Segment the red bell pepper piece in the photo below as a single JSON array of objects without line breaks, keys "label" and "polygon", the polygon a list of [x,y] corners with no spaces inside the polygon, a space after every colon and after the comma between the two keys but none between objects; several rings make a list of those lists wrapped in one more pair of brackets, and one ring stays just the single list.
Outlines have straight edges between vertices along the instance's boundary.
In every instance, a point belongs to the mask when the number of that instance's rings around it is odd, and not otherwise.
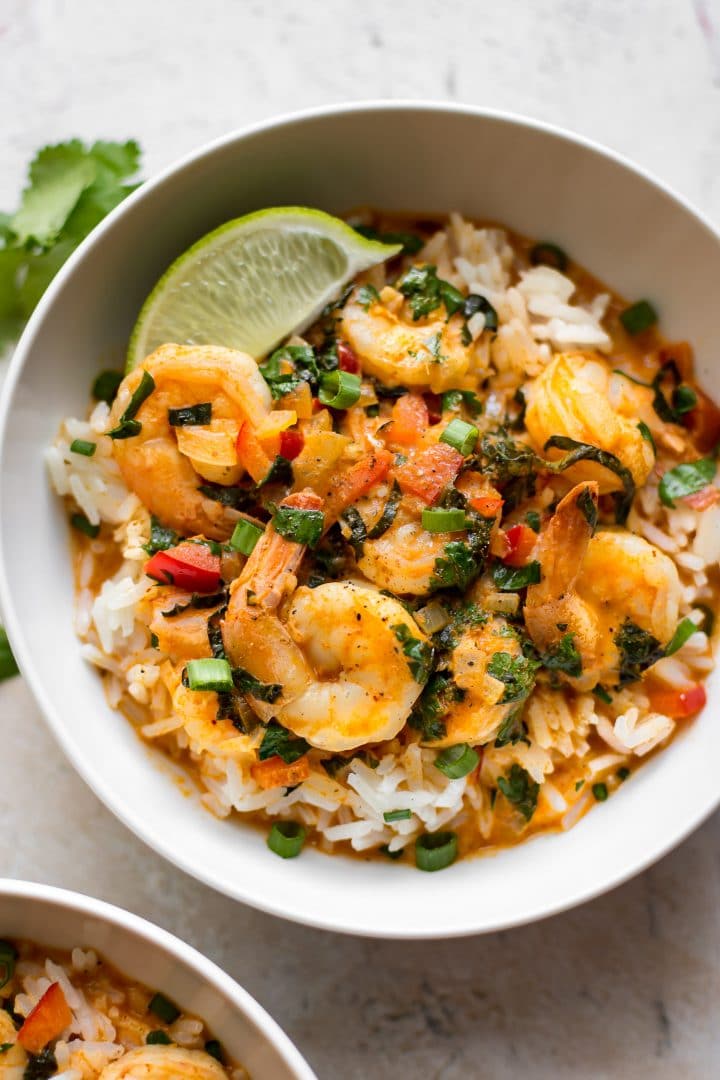
[{"label": "red bell pepper piece", "polygon": [[682,690],[659,688],[650,689],[648,695],[651,708],[658,712],[675,719],[683,719],[694,715],[702,709],[706,703],[706,692],[704,686],[700,684],[694,684]]},{"label": "red bell pepper piece", "polygon": [[351,373],[360,373],[360,364],[354,351],[350,345],[344,341],[339,341],[337,344],[338,365],[341,370]]},{"label": "red bell pepper piece", "polygon": [[54,982],[47,989],[25,1020],[17,1034],[17,1040],[30,1054],[38,1054],[52,1041],[57,1038],[72,1021],[72,1013],[68,1005],[63,991],[59,983]]},{"label": "red bell pepper piece", "polygon": [[204,543],[183,542],[175,547],[155,553],[145,565],[145,574],[164,584],[171,584],[191,592],[212,593],[218,589],[221,579],[220,556],[213,554],[209,547]]},{"label": "red bell pepper piece", "polygon": [[304,445],[304,436],[302,432],[297,430],[286,430],[280,433],[280,442],[279,451],[280,455],[288,460],[294,460],[300,453]]},{"label": "red bell pepper piece", "polygon": [[508,565],[518,567],[526,565],[529,560],[537,540],[537,534],[528,526],[524,524],[515,524],[504,534],[509,548],[502,560]]}]

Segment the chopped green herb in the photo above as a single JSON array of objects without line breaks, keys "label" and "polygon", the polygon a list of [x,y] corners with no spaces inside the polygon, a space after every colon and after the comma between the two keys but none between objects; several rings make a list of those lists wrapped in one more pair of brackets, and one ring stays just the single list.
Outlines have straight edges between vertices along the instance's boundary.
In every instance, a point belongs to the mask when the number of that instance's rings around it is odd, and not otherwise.
[{"label": "chopped green herb", "polygon": [[232,674],[234,687],[241,693],[250,695],[258,700],[272,704],[279,698],[282,692],[282,686],[278,684],[272,684],[261,682],[244,669],[239,667],[233,669]]},{"label": "chopped green herb", "polygon": [[603,782],[593,783],[592,790],[593,795],[597,801],[606,801],[608,797],[608,792],[607,785]]},{"label": "chopped green herb", "polygon": [[148,1032],[145,1040],[147,1045],[172,1045],[172,1040],[165,1031],[161,1029],[159,1029]]},{"label": "chopped green herb", "polygon": [[309,749],[309,744],[303,739],[294,735],[274,720],[268,724],[258,752],[258,757],[260,761],[276,756],[280,757],[286,764],[292,764],[304,755]]},{"label": "chopped green herb", "polygon": [[288,487],[292,485],[294,478],[293,470],[291,461],[279,454],[274,458],[269,470],[265,477],[260,482],[257,486],[258,490],[270,484],[281,484]]},{"label": "chopped green herb", "polygon": [[479,763],[480,759],[478,752],[466,743],[460,743],[446,748],[438,753],[434,764],[437,769],[450,779],[459,779],[464,777],[474,770]]},{"label": "chopped green herb", "polygon": [[523,740],[527,741],[527,728],[522,718],[524,709],[524,699],[513,709],[508,714],[500,726],[497,733],[494,744],[496,748],[501,748],[507,745],[514,745],[518,742]]},{"label": "chopped green herb", "polygon": [[444,546],[444,553],[442,557],[436,557],[431,585],[433,589],[446,588],[458,588],[462,591],[466,590],[469,585],[478,575],[483,567],[478,563],[470,546],[463,541],[452,541]]},{"label": "chopped green herb", "polygon": [[551,242],[540,242],[533,247],[530,252],[530,261],[533,266],[544,265],[548,266],[562,273],[566,271],[569,262],[568,257],[565,251],[557,245]]},{"label": "chopped green herb", "polygon": [[408,820],[412,817],[412,813],[410,809],[398,809],[384,812],[383,816],[385,823],[391,823],[402,820]]},{"label": "chopped green herb", "polygon": [[416,682],[423,684],[427,682],[432,668],[434,653],[432,646],[428,642],[415,638],[407,625],[400,623],[391,627],[397,639],[400,643],[411,673]]},{"label": "chopped green herb", "polygon": [[319,510],[309,510],[280,505],[273,519],[273,524],[277,533],[285,538],[301,544],[305,544],[311,548],[315,547],[322,535],[324,524],[324,513]]},{"label": "chopped green herb", "polygon": [[204,1047],[206,1053],[222,1064],[224,1064],[226,1059],[223,1047],[219,1040],[215,1039],[210,1039],[205,1042]]},{"label": "chopped green herb", "polygon": [[391,850],[388,844],[384,844],[379,847],[378,850],[387,857],[392,860],[395,861],[401,858],[403,854],[403,850],[402,848]]},{"label": "chopped green herb", "polygon": [[574,633],[565,633],[559,643],[555,645],[548,651],[541,654],[541,661],[543,666],[550,671],[560,671],[575,679],[581,675],[583,669],[581,656],[574,643]]},{"label": "chopped green herb", "polygon": [[463,699],[464,693],[447,675],[436,673],[430,677],[412,710],[408,722],[411,727],[420,732],[423,741],[430,742],[445,738],[446,728],[443,718],[450,710],[453,704]]},{"label": "chopped green herb", "polygon": [[620,312],[620,321],[629,334],[640,334],[645,330],[649,330],[658,320],[658,314],[649,300],[640,300]]},{"label": "chopped green herb", "polygon": [[107,370],[99,374],[94,381],[92,388],[92,394],[95,399],[99,401],[104,401],[108,404],[112,404],[117,394],[119,387],[123,380],[124,376],[121,371]]},{"label": "chopped green herb", "polygon": [[525,699],[533,689],[538,663],[522,655],[516,656],[504,651],[495,652],[486,667],[487,674],[505,684],[505,690],[499,704],[509,703]]},{"label": "chopped green herb", "polygon": [[96,443],[94,442],[78,439],[74,439],[71,443],[69,448],[71,452],[87,457],[91,457],[95,454],[96,448]]},{"label": "chopped green herb", "polygon": [[623,766],[618,769],[616,774],[618,779],[623,782],[631,775],[631,771],[628,767]]},{"label": "chopped green herb", "polygon": [[237,486],[228,486],[206,482],[198,487],[199,491],[207,497],[221,504],[243,512],[249,512],[258,506],[258,498],[256,489]]},{"label": "chopped green herb", "polygon": [[212,404],[209,402],[195,405],[168,409],[168,419],[171,426],[187,426],[194,425],[199,426],[210,425],[212,416]]},{"label": "chopped green herb", "polygon": [[562,459],[554,462],[544,462],[543,467],[551,472],[562,472],[576,463],[583,460],[593,461],[617,475],[623,486],[623,492],[613,492],[615,504],[615,515],[617,524],[625,524],[635,493],[635,484],[632,474],[616,456],[591,444],[583,443],[565,436],[552,436],[545,444],[544,449],[557,448],[569,451]]},{"label": "chopped green herb", "polygon": [[656,457],[657,455],[657,450],[654,438],[650,429],[644,421],[638,421],[637,427],[643,439],[648,442],[651,446]]},{"label": "chopped green herb", "polygon": [[521,567],[508,566],[500,562],[495,563],[492,569],[493,582],[500,591],[517,591],[530,585],[539,583],[541,579],[541,569],[539,561],[532,561]]},{"label": "chopped green herb", "polygon": [[379,302],[380,298],[378,291],[372,284],[365,284],[359,287],[357,294],[357,299],[360,305],[367,311],[375,303]]},{"label": "chopped green herb", "polygon": [[172,529],[168,527],[163,526],[154,515],[151,518],[151,525],[150,538],[144,549],[148,555],[152,555],[160,551],[176,546],[180,540],[179,534]]},{"label": "chopped green herb", "polygon": [[273,824],[267,839],[267,847],[280,857],[285,859],[297,857],[301,852],[306,836],[306,831],[304,827],[293,821],[280,821]]},{"label": "chopped green herb", "polygon": [[517,764],[513,764],[507,777],[498,776],[497,783],[499,789],[508,801],[515,805],[526,821],[530,821],[535,811],[540,788],[538,783],[532,780],[527,771]]},{"label": "chopped green herb", "polygon": [[663,657],[664,651],[658,640],[652,635],[638,626],[627,617],[622,626],[613,639],[620,654],[619,677],[619,686],[638,680],[644,671]]},{"label": "chopped green herb", "polygon": [[49,1047],[47,1047],[38,1054],[31,1054],[23,1072],[23,1080],[49,1080],[49,1078],[57,1076],[58,1066],[53,1050]]},{"label": "chopped green herb", "polygon": [[464,300],[463,310],[463,314],[466,321],[481,312],[485,318],[485,324],[484,329],[493,332],[497,331],[499,322],[497,313],[495,309],[485,297],[477,294],[471,294]]},{"label": "chopped green herb", "polygon": [[417,234],[405,232],[380,232],[368,225],[355,225],[355,230],[367,238],[391,245],[400,244],[403,249],[402,254],[411,255],[417,254],[424,245],[424,240]]},{"label": "chopped green herb", "polygon": [[533,529],[534,532],[539,533],[541,526],[541,516],[539,512],[530,509],[525,515],[525,520],[529,527]]},{"label": "chopped green herb", "polygon": [[[259,369],[270,389],[273,398],[277,399],[297,388],[303,381],[308,382],[313,390],[317,389],[320,377],[319,365],[313,348],[307,344],[297,346],[283,346],[273,352],[267,361],[259,365]],[[290,372],[282,370],[283,365],[289,365],[294,369]]]},{"label": "chopped green herb", "polygon": [[597,684],[593,689],[593,693],[603,702],[606,704],[611,704],[613,699],[609,692],[600,684]]},{"label": "chopped green herb", "polygon": [[667,657],[680,650],[693,634],[697,632],[698,628],[692,619],[685,617],[679,623],[670,641],[665,648],[664,652]]},{"label": "chopped green herb", "polygon": [[341,520],[350,532],[347,538],[353,549],[357,560],[362,556],[365,543],[368,537],[367,529],[363,519],[359,512],[354,506],[349,506],[341,515]]},{"label": "chopped green herb", "polygon": [[585,784],[585,780],[583,779],[579,779],[575,784],[575,790],[576,792],[580,790],[584,785]]},{"label": "chopped green herb", "polygon": [[695,609],[702,612],[703,618],[697,628],[710,637],[713,633],[715,618],[714,612],[707,605],[701,604],[695,604]]},{"label": "chopped green herb", "polygon": [[134,418],[143,404],[155,389],[155,383],[153,378],[147,370],[143,370],[141,380],[132,395],[129,403],[119,420],[117,427],[105,433],[111,438],[119,440],[128,438],[137,435],[142,428],[141,423]]},{"label": "chopped green herb", "polygon": [[100,524],[92,524],[84,513],[78,512],[70,515],[70,524],[78,531],[91,538],[96,538],[100,532]]},{"label": "chopped green herb", "polygon": [[483,404],[474,391],[470,390],[452,390],[444,392],[441,396],[441,408],[443,412],[448,411],[455,411],[459,410],[461,406],[465,407],[472,417],[476,417],[482,414],[483,410]]},{"label": "chopped green herb", "polygon": [[396,285],[399,290],[408,300],[415,321],[428,315],[443,304],[449,316],[464,307],[465,299],[459,291],[448,282],[438,278],[436,268],[430,265],[411,267]]},{"label": "chopped green herb", "polygon": [[671,508],[675,507],[675,500],[696,493],[711,484],[715,476],[717,465],[715,460],[711,458],[703,458],[692,462],[682,463],[667,471],[660,480],[659,491],[660,498],[664,505]]},{"label": "chopped green herb", "polygon": [[151,631],[150,638],[150,647],[157,649],[159,646],[159,640],[158,635]]},{"label": "chopped green herb", "polygon": [[148,1010],[168,1024],[171,1024],[181,1016],[181,1010],[169,999],[164,995],[158,992],[151,999],[148,1006]]},{"label": "chopped green herb", "polygon": [[457,857],[458,849],[457,835],[450,831],[420,835],[415,842],[415,853],[416,865],[418,869],[428,872],[438,871],[447,867],[453,863]]},{"label": "chopped green herb", "polygon": [[477,627],[485,624],[489,617],[487,613],[475,603],[470,602],[456,608],[450,612],[450,622],[434,635],[434,641],[440,649],[454,649],[459,637],[466,628]]}]

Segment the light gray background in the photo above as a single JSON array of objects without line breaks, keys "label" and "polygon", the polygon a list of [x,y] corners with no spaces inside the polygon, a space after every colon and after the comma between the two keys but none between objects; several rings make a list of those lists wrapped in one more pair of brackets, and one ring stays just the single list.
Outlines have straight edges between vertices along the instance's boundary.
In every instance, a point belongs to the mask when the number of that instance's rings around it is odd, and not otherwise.
[{"label": "light gray background", "polygon": [[[103,897],[156,920],[219,962],[274,1013],[324,1080],[432,1078],[713,1077],[720,1073],[720,914],[720,818],[716,817],[655,868],[601,900],[533,927],[451,943],[397,944],[337,937],[284,923],[227,901],[161,862],[109,816],[61,757],[25,687],[16,679],[0,688],[3,769],[0,785],[0,873],[63,885]],[[653,170],[715,218],[720,220],[720,0],[460,0],[443,4],[426,0],[121,0],[0,0],[0,208],[13,210],[28,158],[39,145],[69,137],[139,137],[145,150],[145,176],[225,131],[287,110],[334,101],[381,96],[452,99],[523,112],[596,138]]]}]

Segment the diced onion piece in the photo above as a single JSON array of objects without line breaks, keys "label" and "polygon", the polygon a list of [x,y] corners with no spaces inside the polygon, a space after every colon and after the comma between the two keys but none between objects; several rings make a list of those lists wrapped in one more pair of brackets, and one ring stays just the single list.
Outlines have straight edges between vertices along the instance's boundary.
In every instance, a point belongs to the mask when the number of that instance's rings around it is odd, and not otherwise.
[{"label": "diced onion piece", "polygon": [[236,445],[240,424],[232,419],[214,419],[209,426],[183,426],[174,428],[180,452],[189,458],[196,471],[204,478],[214,482],[228,485],[237,483],[243,472],[238,460]]},{"label": "diced onion piece", "polygon": [[489,611],[500,614],[513,615],[517,613],[520,602],[520,597],[518,593],[490,592],[483,597],[483,606]]},{"label": "diced onion piece", "polygon": [[441,603],[437,601],[432,601],[423,608],[416,612],[415,616],[416,620],[427,635],[432,635],[447,626],[451,620],[450,616],[447,611]]}]

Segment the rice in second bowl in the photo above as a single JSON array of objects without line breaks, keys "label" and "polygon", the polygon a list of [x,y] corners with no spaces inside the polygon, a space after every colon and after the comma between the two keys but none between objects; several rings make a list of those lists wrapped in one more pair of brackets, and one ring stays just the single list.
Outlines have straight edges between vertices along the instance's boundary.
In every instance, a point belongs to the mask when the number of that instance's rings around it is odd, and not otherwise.
[{"label": "rice in second bowl", "polygon": [[[382,851],[396,858],[428,834],[455,832],[467,854],[515,842],[536,831],[573,825],[594,802],[604,800],[651,753],[668,742],[684,719],[701,705],[698,689],[712,668],[708,612],[716,607],[717,566],[720,553],[720,508],[714,476],[697,495],[666,505],[659,496],[659,480],[667,470],[705,450],[687,423],[704,400],[692,388],[687,346],[666,348],[652,330],[633,338],[617,318],[626,305],[577,267],[558,269],[551,249],[533,266],[528,243],[503,229],[479,227],[453,214],[446,225],[423,237],[424,247],[392,272],[377,267],[360,282],[387,304],[404,303],[401,291],[383,292],[412,266],[436,268],[436,276],[462,294],[484,300],[465,320],[474,369],[440,396],[425,392],[426,405],[437,426],[462,416],[494,445],[544,448],[525,428],[523,397],[537,416],[542,375],[564,354],[598,365],[603,372],[618,368],[648,384],[671,358],[679,371],[678,385],[695,393],[695,407],[666,420],[650,405],[651,390],[636,412],[658,456],[645,483],[638,485],[626,528],[670,559],[677,572],[678,616],[697,625],[677,651],[654,661],[649,679],[578,688],[572,665],[543,664],[508,737],[501,737],[496,726],[478,740],[457,740],[482,749],[471,770],[437,766],[443,719],[451,704],[427,684],[408,724],[395,737],[336,753],[313,747],[296,755],[305,768],[268,787],[257,755],[267,735],[269,721],[246,733],[223,721],[208,732],[177,704],[184,700],[177,663],[153,643],[152,624],[159,587],[144,571],[154,538],[151,514],[125,483],[112,445],[109,403],[98,402],[87,420],[66,419],[46,459],[55,490],[70,501],[81,531],[75,556],[78,593],[75,623],[85,657],[103,671],[109,703],[126,714],[140,735],[184,761],[202,782],[207,810],[223,818],[235,812],[257,821],[285,820],[300,823],[324,850]],[[516,627],[525,593],[499,586],[490,566],[514,562],[506,536],[514,529],[545,532],[571,481],[551,474],[536,489],[508,495],[508,475],[497,483],[504,500],[501,537],[495,524],[485,571],[465,594],[443,607],[443,589],[413,595],[398,589],[441,657],[454,654],[448,640],[464,632],[462,605],[471,601],[492,625]],[[342,524],[342,557],[329,578],[372,586],[348,545],[352,525]],[[377,405],[379,423],[397,423],[394,397],[377,393],[383,379],[375,379],[363,400],[364,426]],[[611,408],[626,411],[635,383],[622,375],[610,376],[607,391]],[[311,553],[298,573],[306,580],[329,570]],[[290,344],[320,350],[323,338],[316,329]],[[470,398],[446,399],[454,390],[476,393],[483,413],[468,412]],[[578,484],[602,474],[583,464],[573,466]],[[366,223],[382,231],[399,227],[396,222],[368,215]],[[76,440],[96,445],[91,457],[70,450]],[[385,503],[393,488],[380,482],[372,495]],[[364,428],[353,433],[356,447],[368,434]],[[399,543],[410,543],[415,533],[409,527]],[[487,324],[490,310],[497,315],[497,327]],[[356,511],[373,514],[360,498]],[[568,433],[553,427],[544,438]],[[335,425],[351,425],[349,415]],[[627,592],[633,594],[632,567]]]}]

